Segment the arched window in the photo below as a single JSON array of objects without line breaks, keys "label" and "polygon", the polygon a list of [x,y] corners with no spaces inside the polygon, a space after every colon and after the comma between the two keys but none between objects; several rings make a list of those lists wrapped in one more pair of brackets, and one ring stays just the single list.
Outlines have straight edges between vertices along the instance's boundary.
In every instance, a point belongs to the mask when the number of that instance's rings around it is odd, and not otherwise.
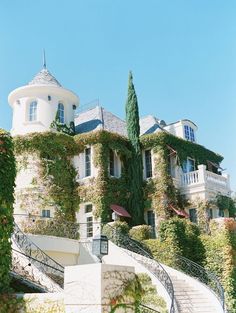
[{"label": "arched window", "polygon": [[29,110],[29,121],[36,121],[37,119],[37,101],[33,101],[30,103]]},{"label": "arched window", "polygon": [[61,124],[64,124],[65,121],[64,116],[64,105],[61,103],[59,103],[58,106],[58,119]]}]

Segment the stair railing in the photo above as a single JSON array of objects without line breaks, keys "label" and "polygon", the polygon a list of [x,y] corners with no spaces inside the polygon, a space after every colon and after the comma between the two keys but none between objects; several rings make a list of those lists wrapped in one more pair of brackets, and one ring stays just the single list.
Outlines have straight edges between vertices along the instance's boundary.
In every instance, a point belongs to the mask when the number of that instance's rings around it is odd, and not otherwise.
[{"label": "stair railing", "polygon": [[170,309],[169,313],[175,313],[175,307],[174,290],[172,282],[170,277],[161,264],[155,260],[151,254],[143,247],[141,243],[137,241],[132,239],[127,235],[123,234],[110,225],[106,224],[102,226],[102,231],[108,238],[108,239],[118,246],[125,249],[126,252],[131,252],[131,256],[138,262],[148,269],[162,284],[167,292],[170,298],[171,302]]},{"label": "stair railing", "polygon": [[193,277],[209,287],[215,294],[219,300],[224,311],[225,311],[225,303],[224,290],[218,278],[215,274],[204,268],[198,264],[184,257],[179,255],[175,255],[175,264],[174,266],[179,270]]},{"label": "stair railing", "polygon": [[57,283],[60,281],[60,285],[62,286],[63,285],[64,275],[64,267],[50,257],[44,252],[34,243],[29,239],[29,237],[22,232],[16,223],[14,223],[14,230],[12,234],[12,239],[18,247],[19,248],[21,253],[22,253],[27,257],[29,258],[29,262],[33,264],[41,271]]}]

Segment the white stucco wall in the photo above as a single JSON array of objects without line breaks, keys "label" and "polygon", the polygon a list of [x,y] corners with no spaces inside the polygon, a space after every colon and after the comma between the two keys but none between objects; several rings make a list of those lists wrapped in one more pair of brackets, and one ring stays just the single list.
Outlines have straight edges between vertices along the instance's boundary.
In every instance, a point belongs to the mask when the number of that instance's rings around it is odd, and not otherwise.
[{"label": "white stucco wall", "polygon": [[[51,124],[55,119],[59,101],[64,104],[65,114],[65,123],[69,126],[70,122],[74,120],[74,115],[73,104],[78,105],[79,101],[78,97],[72,92],[68,90],[61,87],[54,86],[36,85],[28,85],[16,89],[11,92],[8,98],[9,103],[13,110],[13,119],[11,133],[13,135],[22,135],[33,132],[41,132],[50,130]],[[37,121],[29,121],[28,114],[29,116],[29,106],[32,101],[37,101]],[[50,96],[52,100],[48,101],[48,96]]]}]

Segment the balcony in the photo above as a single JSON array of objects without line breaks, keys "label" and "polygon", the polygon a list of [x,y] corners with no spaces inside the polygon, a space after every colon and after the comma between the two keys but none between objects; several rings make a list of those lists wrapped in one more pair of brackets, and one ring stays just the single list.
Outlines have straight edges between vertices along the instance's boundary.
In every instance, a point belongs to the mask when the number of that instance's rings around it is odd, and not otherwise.
[{"label": "balcony", "polygon": [[179,175],[179,179],[175,179],[175,183],[180,189],[182,194],[200,193],[205,192],[213,194],[222,193],[220,194],[230,196],[231,193],[229,175],[225,174],[219,175],[212,172],[206,170],[206,165],[199,165],[198,170],[186,173],[182,173]]}]

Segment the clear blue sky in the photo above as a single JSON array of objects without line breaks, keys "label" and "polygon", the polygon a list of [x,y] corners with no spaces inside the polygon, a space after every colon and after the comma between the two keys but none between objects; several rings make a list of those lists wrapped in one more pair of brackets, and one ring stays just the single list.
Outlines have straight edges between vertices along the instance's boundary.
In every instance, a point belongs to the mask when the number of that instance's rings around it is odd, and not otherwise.
[{"label": "clear blue sky", "polygon": [[126,98],[128,71],[132,69],[139,102],[140,116],[152,114],[168,122],[186,118],[193,120],[198,126],[198,142],[225,156],[223,165],[232,176],[232,188],[236,191],[236,122],[236,1],[200,0],[161,0],[73,0],[44,0],[32,1],[0,0],[0,127],[10,130],[11,124],[11,111],[6,100],[10,91],[28,82],[42,67],[42,49],[46,48],[47,64],[49,69],[63,85],[77,93],[83,104],[97,98],[105,108],[124,118],[124,106]]}]

